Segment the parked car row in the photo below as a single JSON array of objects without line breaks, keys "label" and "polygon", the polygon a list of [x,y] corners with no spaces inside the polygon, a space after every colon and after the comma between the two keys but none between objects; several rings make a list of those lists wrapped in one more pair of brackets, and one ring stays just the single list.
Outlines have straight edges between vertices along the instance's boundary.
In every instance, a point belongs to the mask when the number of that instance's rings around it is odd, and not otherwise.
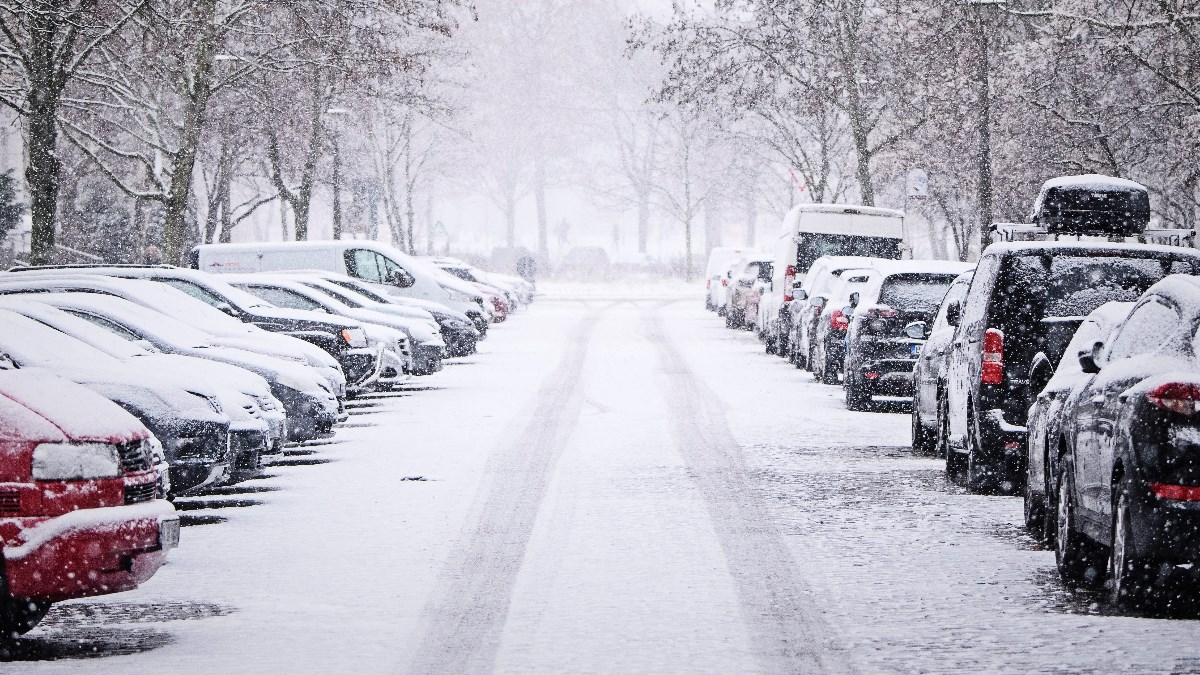
[{"label": "parked car row", "polygon": [[[1034,206],[1033,225],[1014,228],[1043,241],[1002,242],[988,246],[972,270],[966,265],[889,259],[891,255],[824,256],[808,261],[793,252],[798,235],[785,227],[783,258],[772,262],[787,265],[785,288],[762,285],[759,320],[739,322],[756,329],[769,351],[811,370],[820,382],[843,384],[848,409],[865,410],[879,397],[911,396],[912,446],[918,452],[944,457],[947,477],[976,493],[1023,494],[1025,524],[1054,551],[1058,570],[1066,584],[1104,589],[1112,605],[1165,607],[1200,588],[1194,567],[1200,560],[1200,253],[1191,247],[1119,242],[1124,237],[1148,238],[1145,187],[1096,175],[1048,180]],[[1110,241],[1045,241],[1062,233],[1104,238]],[[757,260],[749,254],[740,260],[744,267]],[[740,279],[736,263],[726,278]],[[715,309],[711,287],[706,306]]]},{"label": "parked car row", "polygon": [[[493,276],[450,258],[426,262],[376,246],[347,252],[340,259],[354,261],[358,276],[314,266],[310,255],[303,269],[221,275],[167,266],[52,266],[19,268],[0,274],[0,505],[0,634],[10,637],[32,628],[55,600],[130,589],[151,576],[178,540],[178,521],[169,500],[260,475],[264,456],[281,452],[284,444],[328,437],[346,416],[345,400],[439,371],[445,359],[471,355],[486,334],[478,322],[496,323],[534,299],[534,288],[522,280]],[[467,299],[453,307],[413,290],[421,281],[443,300]],[[471,276],[470,286],[443,267]],[[368,262],[376,271],[363,278]]]}]

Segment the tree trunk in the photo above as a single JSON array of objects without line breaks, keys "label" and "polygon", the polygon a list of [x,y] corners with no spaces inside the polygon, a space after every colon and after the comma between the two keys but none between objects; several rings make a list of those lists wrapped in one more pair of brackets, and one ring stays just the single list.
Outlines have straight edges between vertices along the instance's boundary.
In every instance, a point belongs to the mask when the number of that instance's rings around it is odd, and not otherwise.
[{"label": "tree trunk", "polygon": [[752,193],[748,193],[744,202],[745,210],[744,215],[746,222],[746,232],[745,245],[750,248],[756,247],[756,240],[757,202]]},{"label": "tree trunk", "polygon": [[989,48],[987,30],[981,17],[977,23],[977,37],[979,41],[978,70],[977,74],[980,88],[978,130],[979,144],[978,157],[979,195],[979,227],[980,255],[990,243],[990,228],[993,220],[992,207],[992,176],[990,138],[990,123],[991,113]]},{"label": "tree trunk", "polygon": [[49,91],[31,90],[28,99],[30,110],[28,115],[27,160],[25,175],[29,192],[31,218],[32,216],[31,264],[37,265],[50,264],[54,260],[56,216],[60,184],[60,162],[56,151],[58,95]]},{"label": "tree trunk", "polygon": [[642,188],[637,190],[637,236],[638,254],[645,254],[647,251],[648,235],[650,216],[650,193],[648,189]]},{"label": "tree trunk", "polygon": [[334,240],[341,240],[343,231],[341,188],[342,176],[341,177],[342,161],[339,141],[335,138],[332,143],[333,174],[332,179],[333,202],[332,207],[332,236]]},{"label": "tree trunk", "polygon": [[548,228],[546,202],[546,178],[545,161],[540,152],[536,159],[534,185],[538,234],[538,248],[539,258],[543,260],[549,260],[548,245]]},{"label": "tree trunk", "polygon": [[506,247],[515,249],[516,243],[515,231],[516,227],[516,200],[515,195],[510,194],[506,196],[505,206],[506,236]]},{"label": "tree trunk", "polygon": [[196,14],[203,17],[204,31],[197,44],[192,67],[192,78],[184,111],[182,141],[179,149],[172,158],[172,175],[164,207],[164,240],[163,261],[169,264],[178,264],[182,261],[186,222],[186,212],[190,196],[196,158],[200,141],[206,122],[208,105],[211,94],[211,77],[214,64],[216,33],[216,0],[200,0]]}]

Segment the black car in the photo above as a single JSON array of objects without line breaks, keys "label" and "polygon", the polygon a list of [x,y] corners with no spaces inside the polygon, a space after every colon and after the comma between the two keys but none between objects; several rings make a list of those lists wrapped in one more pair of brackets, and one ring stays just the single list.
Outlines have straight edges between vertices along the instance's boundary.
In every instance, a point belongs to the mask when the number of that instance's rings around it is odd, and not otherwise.
[{"label": "black car", "polygon": [[909,397],[913,395],[913,368],[927,336],[926,330],[956,277],[970,267],[966,264],[929,261],[904,261],[880,265],[880,272],[860,294],[858,306],[852,314],[846,336],[844,386],[847,409],[862,410],[870,406],[875,396]]},{"label": "black car", "polygon": [[947,361],[946,388],[947,475],[975,490],[1011,492],[1021,489],[1025,470],[1027,412],[1037,392],[1029,384],[1035,363],[1054,369],[1074,332],[1074,326],[1062,319],[1081,318],[1109,301],[1132,301],[1169,274],[1200,274],[1200,253],[1180,248],[1131,244],[1039,242],[991,245],[980,259],[965,301],[949,307],[948,317],[957,328]]},{"label": "black car", "polygon": [[1023,494],[1024,516],[1026,525],[1034,535],[1052,543],[1054,533],[1052,500],[1054,481],[1058,475],[1059,461],[1064,449],[1063,429],[1070,421],[1064,414],[1064,408],[1074,388],[1091,378],[1083,370],[1077,356],[1081,351],[1090,351],[1096,342],[1103,342],[1118,324],[1128,315],[1133,303],[1111,302],[1094,311],[1081,321],[1074,321],[1078,326],[1056,370],[1043,384],[1037,363],[1033,366],[1032,388],[1039,391],[1028,413],[1028,434],[1025,483]]},{"label": "black car", "polygon": [[98,274],[111,277],[154,281],[169,285],[241,321],[268,331],[293,336],[319,347],[337,360],[341,366],[350,391],[361,391],[377,379],[382,367],[378,350],[371,349],[359,322],[320,313],[285,309],[270,306],[256,297],[204,272],[168,266],[148,266],[132,265],[100,266],[79,265],[69,266],[19,268],[13,271],[25,272],[58,270],[65,274]]},{"label": "black car", "polygon": [[1200,561],[1200,308],[1200,280],[1190,276],[1171,276],[1149,288],[1105,343],[1097,343],[1078,357],[1083,371],[1092,376],[1074,389],[1064,409],[1064,450],[1055,487],[1056,560],[1063,578],[1072,582],[1108,576],[1110,600],[1118,604],[1152,601],[1176,573],[1177,565],[1190,566]]}]

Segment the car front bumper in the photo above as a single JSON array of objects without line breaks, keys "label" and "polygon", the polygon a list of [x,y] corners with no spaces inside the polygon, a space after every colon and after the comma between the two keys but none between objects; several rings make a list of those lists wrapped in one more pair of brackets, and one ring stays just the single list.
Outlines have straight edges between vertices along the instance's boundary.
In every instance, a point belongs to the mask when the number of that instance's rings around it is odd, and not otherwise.
[{"label": "car front bumper", "polygon": [[74,511],[58,517],[5,519],[5,521],[20,521],[20,534],[4,541],[4,571],[10,596],[26,600],[51,602],[130,590],[150,579],[165,561],[168,550],[178,544],[179,520],[173,506],[164,499],[145,503]]}]

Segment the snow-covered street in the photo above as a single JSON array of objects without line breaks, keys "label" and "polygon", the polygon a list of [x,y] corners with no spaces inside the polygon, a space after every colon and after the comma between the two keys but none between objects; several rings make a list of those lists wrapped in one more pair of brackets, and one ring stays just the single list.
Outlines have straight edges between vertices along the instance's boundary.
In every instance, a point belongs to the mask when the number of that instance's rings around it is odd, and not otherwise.
[{"label": "snow-covered street", "polygon": [[699,288],[680,285],[546,286],[543,298],[495,330],[476,355],[447,362],[444,372],[413,380],[403,391],[360,397],[333,439],[290,448],[259,480],[176,502],[184,517],[183,541],[156,577],[134,592],[57,604],[40,627],[21,638],[11,672],[619,672],[1080,671],[1185,672],[1200,670],[1200,622],[1110,615],[1090,596],[1064,589],[1052,555],[1023,532],[1020,498],[973,496],[943,479],[943,462],[911,453],[907,408],[869,414],[846,412],[841,388],[821,385],[703,309]]}]

